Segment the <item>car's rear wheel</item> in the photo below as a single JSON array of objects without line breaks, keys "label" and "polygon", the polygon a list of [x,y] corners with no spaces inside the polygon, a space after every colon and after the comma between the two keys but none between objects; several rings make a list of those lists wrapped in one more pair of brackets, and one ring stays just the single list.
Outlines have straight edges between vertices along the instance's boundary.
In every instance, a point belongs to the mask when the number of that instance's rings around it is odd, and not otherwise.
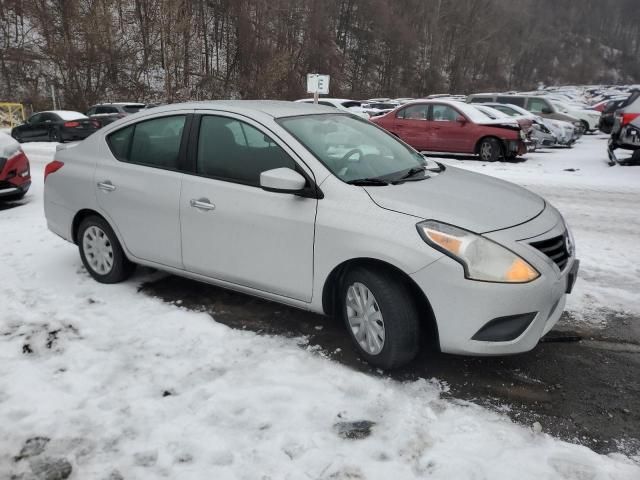
[{"label": "car's rear wheel", "polygon": [[56,128],[54,128],[49,131],[49,141],[52,142],[61,142],[61,136],[59,132]]},{"label": "car's rear wheel", "polygon": [[503,156],[502,147],[499,141],[495,138],[488,137],[482,140],[478,148],[478,152],[481,160],[488,162],[494,162],[498,160]]},{"label": "car's rear wheel", "polygon": [[97,216],[91,216],[84,219],[80,225],[77,236],[80,254],[83,264],[92,277],[100,283],[118,283],[129,277],[134,269],[134,264],[128,260],[114,232],[105,220]]},{"label": "car's rear wheel", "polygon": [[386,369],[392,369],[403,365],[414,359],[419,347],[419,317],[414,299],[412,298],[403,282],[394,275],[378,269],[362,267],[355,267],[346,273],[341,287],[342,311],[347,329],[360,355],[370,364]]}]

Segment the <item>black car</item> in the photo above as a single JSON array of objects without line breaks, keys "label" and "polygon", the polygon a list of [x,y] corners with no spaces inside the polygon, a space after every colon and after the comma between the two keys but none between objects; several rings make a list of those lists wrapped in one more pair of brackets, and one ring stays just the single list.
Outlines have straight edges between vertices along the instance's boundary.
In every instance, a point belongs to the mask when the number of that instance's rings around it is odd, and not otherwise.
[{"label": "black car", "polygon": [[101,127],[98,122],[91,120],[81,113],[73,111],[50,111],[40,112],[33,115],[23,124],[13,128],[10,135],[19,142],[38,141],[46,141],[61,142],[73,140],[80,140],[86,138]]},{"label": "black car", "polygon": [[603,110],[601,116],[598,127],[603,133],[610,134],[613,128],[615,120],[615,114],[618,109],[623,108],[627,101],[628,101],[629,97],[619,98],[613,99],[608,101]]},{"label": "black car", "polygon": [[92,106],[86,113],[88,117],[99,122],[102,127],[130,114],[136,113],[147,106],[143,103],[133,103],[105,103]]}]

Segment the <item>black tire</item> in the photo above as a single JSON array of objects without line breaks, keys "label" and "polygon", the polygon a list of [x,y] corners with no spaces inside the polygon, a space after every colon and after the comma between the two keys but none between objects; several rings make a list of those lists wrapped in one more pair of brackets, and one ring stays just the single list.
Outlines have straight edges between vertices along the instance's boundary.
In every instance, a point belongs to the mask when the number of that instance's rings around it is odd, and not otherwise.
[{"label": "black tire", "polygon": [[482,161],[491,162],[499,161],[498,160],[503,157],[503,151],[502,146],[499,140],[495,138],[491,137],[486,138],[482,139],[478,147],[478,153]]},{"label": "black tire", "polygon": [[49,132],[49,141],[52,142],[57,142],[62,143],[63,141],[61,137],[60,133],[56,128],[52,128]]},{"label": "black tire", "polygon": [[[415,301],[404,282],[395,275],[381,269],[362,267],[358,266],[351,269],[346,273],[342,281],[339,294],[342,315],[348,332],[356,349],[362,357],[370,364],[387,370],[399,367],[408,363],[417,355],[419,348],[419,316]],[[349,323],[347,304],[347,295],[350,287],[356,283],[364,285],[372,293],[379,308],[384,324],[384,339],[381,351],[376,354],[372,354],[364,349],[359,343]]]},{"label": "black tire", "polygon": [[582,128],[583,128],[583,132],[585,135],[589,133],[590,131],[589,123],[587,121],[583,120],[581,120]]},{"label": "black tire", "polygon": [[[102,218],[98,216],[90,216],[81,221],[77,235],[77,241],[82,262],[89,273],[96,281],[107,284],[118,283],[127,279],[133,272],[136,265],[129,261],[124,252],[115,234],[109,224]],[[100,273],[93,268],[88,259],[84,247],[84,240],[85,232],[92,227],[96,227],[103,232],[112,250],[112,265],[110,270],[105,273]]]}]

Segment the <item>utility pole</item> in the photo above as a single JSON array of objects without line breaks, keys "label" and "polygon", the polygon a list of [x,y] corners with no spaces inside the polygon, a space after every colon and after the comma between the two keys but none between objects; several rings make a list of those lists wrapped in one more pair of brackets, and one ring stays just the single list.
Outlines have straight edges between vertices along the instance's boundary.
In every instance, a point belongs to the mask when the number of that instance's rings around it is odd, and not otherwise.
[{"label": "utility pole", "polygon": [[53,84],[51,84],[51,94],[53,106],[53,110],[57,110],[57,106],[56,102],[55,91]]}]

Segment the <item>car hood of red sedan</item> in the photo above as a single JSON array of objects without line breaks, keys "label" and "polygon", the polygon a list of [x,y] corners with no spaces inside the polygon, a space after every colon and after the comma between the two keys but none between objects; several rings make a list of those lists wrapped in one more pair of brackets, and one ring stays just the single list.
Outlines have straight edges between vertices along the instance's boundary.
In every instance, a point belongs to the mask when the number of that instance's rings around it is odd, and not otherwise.
[{"label": "car hood of red sedan", "polygon": [[517,185],[492,177],[448,166],[445,171],[438,174],[432,174],[431,178],[419,181],[410,181],[397,185],[365,187],[367,192],[375,203],[382,208],[414,216],[423,219],[431,219],[454,225],[478,233],[484,233],[509,228],[526,222],[538,216],[545,208],[545,201],[539,196]]}]

